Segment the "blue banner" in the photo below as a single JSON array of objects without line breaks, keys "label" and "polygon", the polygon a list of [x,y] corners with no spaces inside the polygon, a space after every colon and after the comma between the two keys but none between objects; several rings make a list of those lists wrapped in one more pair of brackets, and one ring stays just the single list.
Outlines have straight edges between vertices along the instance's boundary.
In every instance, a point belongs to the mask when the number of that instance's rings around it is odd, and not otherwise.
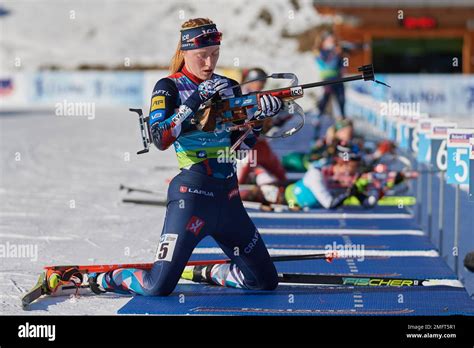
[{"label": "blue banner", "polygon": [[34,74],[30,101],[34,103],[47,104],[52,104],[61,103],[66,100],[68,102],[83,102],[96,103],[100,105],[122,105],[126,106],[135,105],[141,105],[143,101],[144,76],[142,72],[45,72]]}]

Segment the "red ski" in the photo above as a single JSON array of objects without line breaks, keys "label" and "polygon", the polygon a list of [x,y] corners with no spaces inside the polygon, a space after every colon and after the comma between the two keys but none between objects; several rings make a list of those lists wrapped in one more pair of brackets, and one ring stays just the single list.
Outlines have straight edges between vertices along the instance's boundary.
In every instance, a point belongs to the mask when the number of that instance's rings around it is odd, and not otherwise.
[{"label": "red ski", "polygon": [[[110,271],[121,268],[134,268],[148,270],[152,269],[153,263],[132,263],[128,264],[87,265],[70,265],[46,266],[40,276],[35,286],[22,297],[23,310],[30,304],[41,296],[46,295],[58,294],[66,291],[73,292],[88,286],[82,282],[83,276],[90,273],[101,273]],[[290,255],[284,256],[274,256],[270,258],[275,262],[282,261],[290,261],[320,259],[330,262],[337,257],[336,253],[326,253],[324,254]],[[219,260],[207,260],[189,261],[186,266],[192,266],[230,263],[231,259],[221,259]],[[53,291],[50,285],[50,275],[54,275],[58,284]],[[74,277],[80,281],[71,282],[71,277]]]}]

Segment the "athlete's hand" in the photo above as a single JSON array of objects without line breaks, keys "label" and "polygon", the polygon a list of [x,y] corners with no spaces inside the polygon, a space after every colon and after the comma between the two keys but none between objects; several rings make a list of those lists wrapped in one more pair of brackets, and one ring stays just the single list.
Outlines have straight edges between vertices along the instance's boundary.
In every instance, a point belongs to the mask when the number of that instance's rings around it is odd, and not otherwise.
[{"label": "athlete's hand", "polygon": [[263,119],[277,115],[283,106],[282,100],[278,98],[271,95],[263,95],[259,100],[260,107],[258,111],[254,114],[254,119],[259,120],[263,120]]},{"label": "athlete's hand", "polygon": [[204,102],[210,99],[217,93],[227,88],[229,84],[227,79],[215,79],[213,80],[207,80],[201,83],[198,87],[199,96],[200,96],[202,102]]}]

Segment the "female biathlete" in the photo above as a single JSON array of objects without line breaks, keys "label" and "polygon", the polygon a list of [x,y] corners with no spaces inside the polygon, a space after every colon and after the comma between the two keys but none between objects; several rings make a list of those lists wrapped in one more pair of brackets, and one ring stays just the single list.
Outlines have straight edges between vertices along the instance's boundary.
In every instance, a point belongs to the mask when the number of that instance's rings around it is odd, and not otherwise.
[{"label": "female biathlete", "polygon": [[[220,126],[213,132],[201,132],[189,120],[197,112],[201,104],[216,96],[227,98],[241,95],[240,87],[232,88],[237,82],[214,73],[219,54],[221,35],[213,21],[197,17],[182,24],[180,43],[171,64],[171,75],[158,81],[153,89],[149,123],[154,144],[160,150],[164,150],[173,144],[181,171],[170,183],[168,191],[168,201],[166,215],[155,262],[151,271],[136,269],[119,269],[103,273],[90,275],[91,289],[97,293],[108,291],[153,296],[166,296],[173,291],[181,276],[191,280],[226,286],[249,289],[274,290],[278,284],[277,272],[261,237],[243,206],[239,193],[234,161],[231,156],[223,158],[223,154],[229,154],[229,149],[241,134],[237,132],[228,132]],[[232,261],[230,264],[212,265],[205,267],[185,268],[195,246],[205,237],[211,235]],[[259,99],[260,108],[252,117],[259,120],[276,115],[282,107],[281,99],[270,96],[265,96]],[[239,150],[250,149],[255,143],[260,130],[254,128],[253,132],[240,146]]]}]

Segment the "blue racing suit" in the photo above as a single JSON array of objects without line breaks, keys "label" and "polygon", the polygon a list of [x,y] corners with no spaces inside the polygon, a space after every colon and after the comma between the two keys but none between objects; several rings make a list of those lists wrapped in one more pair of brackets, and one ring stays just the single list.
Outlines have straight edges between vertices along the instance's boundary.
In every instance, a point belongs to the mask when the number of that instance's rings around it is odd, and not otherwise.
[{"label": "blue racing suit", "polygon": [[[99,285],[108,291],[146,295],[166,296],[173,291],[196,245],[206,236],[212,236],[227,256],[231,259],[233,263],[213,266],[211,274],[213,284],[250,289],[274,290],[278,283],[277,272],[260,234],[248,215],[240,198],[234,160],[229,153],[229,149],[239,136],[240,132],[228,132],[218,126],[215,132],[202,132],[189,120],[198,111],[200,104],[196,91],[201,81],[185,69],[156,83],[151,100],[150,124],[154,145],[162,151],[174,144],[181,172],[171,182],[168,189],[167,210],[156,258],[152,269],[148,271],[137,269],[117,269],[97,278]],[[238,147],[242,150],[251,148],[255,144],[258,133],[254,132]],[[239,96],[241,92],[238,88],[224,90],[221,98]],[[225,77],[213,74],[212,79]],[[237,85],[235,81],[229,79],[230,85]]]}]

